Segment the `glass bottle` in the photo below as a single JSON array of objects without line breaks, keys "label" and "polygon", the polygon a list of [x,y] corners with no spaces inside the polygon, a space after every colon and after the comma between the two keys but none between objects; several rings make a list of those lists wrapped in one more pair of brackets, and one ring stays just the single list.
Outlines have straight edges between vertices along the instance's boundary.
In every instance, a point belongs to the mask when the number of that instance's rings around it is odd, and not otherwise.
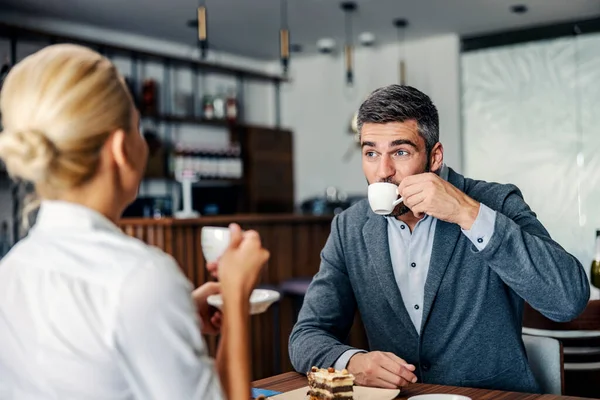
[{"label": "glass bottle", "polygon": [[590,275],[591,284],[597,288],[600,288],[600,230],[596,230],[596,243],[595,256],[593,262],[592,260]]}]

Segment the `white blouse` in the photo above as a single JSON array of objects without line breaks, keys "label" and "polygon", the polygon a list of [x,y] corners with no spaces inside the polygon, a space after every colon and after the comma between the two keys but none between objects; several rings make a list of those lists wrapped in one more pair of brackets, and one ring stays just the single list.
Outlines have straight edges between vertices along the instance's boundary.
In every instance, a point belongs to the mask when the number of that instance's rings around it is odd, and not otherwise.
[{"label": "white blouse", "polygon": [[169,255],[125,234],[104,216],[88,208],[68,202],[46,201],[42,204],[35,227],[0,262],[0,399],[101,399],[105,400],[144,399],[222,399],[223,395],[217,374],[200,333],[200,325],[191,296],[192,286]]}]

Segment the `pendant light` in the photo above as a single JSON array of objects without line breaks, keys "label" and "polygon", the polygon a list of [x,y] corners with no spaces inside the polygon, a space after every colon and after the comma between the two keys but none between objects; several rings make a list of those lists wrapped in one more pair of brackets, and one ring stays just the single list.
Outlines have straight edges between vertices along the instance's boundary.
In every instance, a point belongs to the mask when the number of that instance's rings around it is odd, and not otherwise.
[{"label": "pendant light", "polygon": [[344,48],[345,63],[346,75],[346,82],[348,86],[353,85],[354,81],[354,68],[353,64],[354,54],[353,56],[354,50],[352,35],[352,18],[353,14],[357,9],[357,3],[350,1],[341,3],[341,7],[345,14],[345,32],[346,42]]},{"label": "pendant light", "polygon": [[281,14],[280,21],[281,19],[280,38],[280,59],[284,74],[287,74],[289,66],[290,52],[290,38],[288,22],[287,0],[281,0]]},{"label": "pendant light", "polygon": [[398,18],[393,21],[393,25],[396,27],[397,31],[399,47],[399,81],[401,85],[406,85],[406,76],[405,49],[405,45],[404,41],[405,37],[405,29],[408,25],[408,21],[402,18]]},{"label": "pendant light", "polygon": [[205,0],[199,0],[199,4],[197,10],[197,29],[199,45],[201,52],[201,58],[204,59],[206,58],[208,49],[207,24],[207,10]]}]

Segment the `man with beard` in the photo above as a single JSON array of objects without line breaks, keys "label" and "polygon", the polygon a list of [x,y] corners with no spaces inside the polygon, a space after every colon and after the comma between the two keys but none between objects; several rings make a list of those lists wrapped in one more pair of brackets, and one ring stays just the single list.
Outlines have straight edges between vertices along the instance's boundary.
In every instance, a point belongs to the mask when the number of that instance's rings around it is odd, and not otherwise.
[{"label": "man with beard", "polygon": [[[310,285],[289,343],[291,361],[297,371],[306,372],[313,366],[346,369],[354,375],[358,385],[395,388],[417,382],[529,392],[537,392],[539,388],[528,365],[521,334],[524,300],[553,321],[569,321],[582,312],[589,298],[589,283],[581,264],[554,241],[525,202],[517,186],[470,180],[444,165],[437,110],[428,96],[409,86],[392,85],[374,91],[359,108],[358,122],[362,148],[362,166],[368,182],[392,182],[404,200],[388,217],[373,214],[366,199],[334,218],[330,236],[322,252],[320,269]],[[361,313],[370,349],[354,349],[344,344],[357,311]]]}]

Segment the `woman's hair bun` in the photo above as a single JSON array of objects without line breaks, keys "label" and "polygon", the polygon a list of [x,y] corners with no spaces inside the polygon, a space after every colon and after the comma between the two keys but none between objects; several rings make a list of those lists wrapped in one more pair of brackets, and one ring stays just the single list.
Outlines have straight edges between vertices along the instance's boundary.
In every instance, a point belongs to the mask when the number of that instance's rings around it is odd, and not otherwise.
[{"label": "woman's hair bun", "polygon": [[51,170],[52,166],[58,155],[58,150],[54,144],[41,130],[35,129],[27,129],[16,131],[3,131],[0,135],[0,155],[6,166],[8,173],[13,177],[34,183],[43,182],[46,178]]}]

